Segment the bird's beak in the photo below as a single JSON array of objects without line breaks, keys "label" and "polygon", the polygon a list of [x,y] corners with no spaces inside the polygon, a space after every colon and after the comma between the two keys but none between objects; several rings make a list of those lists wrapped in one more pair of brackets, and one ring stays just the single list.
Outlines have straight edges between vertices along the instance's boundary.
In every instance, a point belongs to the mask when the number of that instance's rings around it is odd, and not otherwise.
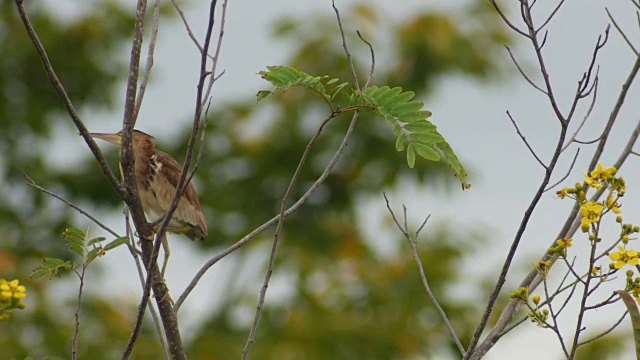
[{"label": "bird's beak", "polygon": [[108,142],[119,146],[121,143],[121,135],[118,133],[113,134],[103,133],[90,133],[90,135],[94,138],[100,139],[104,140]]}]

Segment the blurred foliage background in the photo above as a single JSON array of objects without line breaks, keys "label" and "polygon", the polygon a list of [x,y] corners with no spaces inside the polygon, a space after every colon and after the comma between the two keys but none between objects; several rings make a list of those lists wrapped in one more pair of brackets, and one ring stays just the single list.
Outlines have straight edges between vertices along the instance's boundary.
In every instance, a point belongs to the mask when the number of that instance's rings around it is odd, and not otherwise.
[{"label": "blurred foliage background", "polygon": [[[292,289],[283,301],[267,302],[252,355],[255,359],[411,359],[454,356],[455,351],[436,312],[428,300],[404,239],[366,239],[358,215],[358,199],[381,195],[382,191],[404,182],[458,191],[458,183],[445,165],[420,161],[415,169],[407,169],[403,154],[394,151],[393,138],[385,122],[361,115],[354,137],[337,167],[312,200],[286,221],[276,267],[276,276],[286,276]],[[9,279],[18,278],[28,287],[29,309],[15,314],[11,321],[0,323],[0,346],[3,358],[69,358],[75,294],[52,300],[50,289],[58,280],[28,281],[28,274],[43,256],[72,258],[58,235],[64,227],[74,225],[71,210],[24,184],[23,171],[42,185],[80,204],[96,204],[117,213],[121,206],[87,151],[82,167],[57,169],[47,161],[48,146],[56,132],[75,137],[75,131],[44,75],[41,64],[19,20],[12,1],[2,0],[0,17],[0,181],[0,276]],[[227,246],[277,213],[279,203],[306,143],[327,111],[320,100],[308,92],[293,90],[257,105],[252,93],[243,99],[225,103],[213,102],[203,163],[197,175],[200,198],[209,224],[210,238],[225,240],[202,244],[210,249]],[[412,90],[429,106],[428,97],[438,79],[455,74],[486,82],[504,75],[504,56],[497,56],[501,46],[512,41],[486,1],[470,1],[456,14],[434,11],[419,11],[395,20],[364,0],[342,9],[345,25],[360,30],[382,55],[373,82]],[[40,3],[27,4],[33,22],[67,91],[78,108],[112,109],[114,96],[127,73],[120,52],[127,48],[133,22],[132,13],[117,1],[100,1],[90,11],[71,18],[56,17]],[[471,253],[483,235],[432,225],[422,241],[421,255],[430,284],[466,345],[477,321],[482,303],[450,291],[462,275],[456,265]],[[296,18],[286,17],[273,21],[273,41],[286,42],[292,50],[286,64],[316,75],[329,74],[350,82],[351,78],[330,6],[323,12]],[[248,324],[236,320],[239,309],[255,309],[257,285],[231,283],[220,311],[201,310],[205,317],[192,338],[186,339],[187,352],[192,359],[237,359],[247,335]],[[108,359],[118,358],[133,324],[132,312],[117,306],[115,301],[87,293],[83,302],[79,358]],[[346,117],[332,122],[311,153],[294,195],[300,195],[317,178],[342,137],[350,119]],[[157,340],[148,322],[135,348],[134,359],[157,359],[161,357]],[[267,256],[268,234],[233,256],[239,269]],[[368,49],[349,31],[348,35],[359,74],[363,80],[370,69]],[[185,128],[175,141],[157,146],[181,159],[189,130]],[[382,254],[375,248],[378,241],[395,241],[398,245],[394,254]],[[91,281],[110,275],[98,272]],[[137,294],[123,303],[135,304]],[[455,149],[464,161],[464,149]],[[108,154],[115,163],[116,150]]]}]

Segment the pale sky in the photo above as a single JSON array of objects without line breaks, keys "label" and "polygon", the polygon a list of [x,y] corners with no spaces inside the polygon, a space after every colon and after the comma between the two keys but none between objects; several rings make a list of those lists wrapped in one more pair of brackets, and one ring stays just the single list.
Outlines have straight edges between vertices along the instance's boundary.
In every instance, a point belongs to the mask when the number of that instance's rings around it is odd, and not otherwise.
[{"label": "pale sky", "polygon": [[[495,274],[502,263],[521,219],[543,175],[543,171],[517,135],[504,111],[509,110],[532,145],[544,161],[549,159],[559,126],[545,98],[515,73],[508,81],[491,85],[469,81],[465,78],[444,78],[437,86],[432,98],[422,99],[435,116],[431,118],[471,172],[472,189],[446,195],[424,183],[418,188],[386,189],[397,209],[403,202],[415,216],[415,223],[426,214],[432,214],[432,223],[454,220],[462,235],[472,230],[485,230],[488,238],[486,249],[481,249],[476,257],[468,259],[461,270],[469,274]],[[220,69],[227,71],[213,90],[214,101],[237,96],[251,96],[266,85],[256,74],[268,65],[282,64],[287,54],[286,44],[273,42],[269,37],[268,25],[278,16],[286,14],[307,14],[314,10],[332,14],[330,1],[282,0],[278,1],[230,0]],[[192,111],[199,60],[199,54],[188,38],[180,22],[161,25],[152,84],[148,90],[137,127],[152,132],[157,138],[168,137]],[[587,66],[598,35],[603,32],[608,22],[603,1],[567,1],[549,27],[549,37],[544,52],[552,81],[562,109],[566,111],[578,79]],[[579,139],[590,140],[597,137],[610,112],[633,61],[633,55],[614,28],[600,58],[600,87],[596,106]],[[503,292],[507,293],[529,269],[532,262],[542,254],[557,234],[572,203],[555,199],[551,191],[545,194],[528,227]],[[548,359],[560,357],[559,345],[551,331],[525,324],[497,344],[486,359],[502,359],[517,353],[521,359]],[[173,241],[167,281],[173,292],[181,290],[179,285],[188,281],[203,261],[212,255],[195,252],[187,241]],[[605,167],[614,161],[640,115],[639,88],[634,85],[612,134],[609,147],[603,158]],[[181,312],[189,326],[197,326],[198,310],[218,289],[206,283],[224,276],[226,260],[206,275]],[[640,211],[633,204],[640,202],[640,186],[636,185],[640,168],[638,159],[631,157],[620,173],[627,178],[628,191],[623,200],[624,221],[640,223]],[[410,0],[377,1],[390,16],[401,16],[419,7],[454,8],[460,1],[443,2]],[[363,199],[363,218],[371,219],[365,228],[394,240],[396,235],[376,225],[385,215],[384,198]],[[617,21],[625,26],[635,43],[640,45],[640,36],[630,2],[606,2]],[[192,1],[190,7],[185,7],[186,15],[196,34],[203,34],[208,6],[207,1]],[[119,128],[122,111],[95,117],[89,124],[93,131],[108,131]],[[568,186],[580,180],[595,146],[582,146],[576,166],[564,184]],[[516,38],[516,52],[534,78],[539,80],[530,46],[523,38]],[[123,249],[113,256],[118,258],[113,281],[121,282],[133,268],[128,253]],[[624,311],[622,304],[616,304],[588,320],[606,324]],[[567,170],[576,148],[573,144],[566,153],[552,181],[557,181]],[[572,250],[584,256],[587,240],[577,235]],[[536,6],[544,15],[555,2],[540,1]],[[277,280],[268,293],[267,301],[279,297]],[[587,105],[586,100],[579,109],[576,122],[581,120]],[[568,318],[564,328],[572,333],[574,322]],[[630,325],[625,321],[620,329],[630,334]],[[351,1],[337,1],[338,6],[345,8]],[[469,275],[469,285],[474,285],[478,278]],[[119,219],[113,219],[114,228],[121,228]],[[84,151],[84,145],[78,140],[77,151]],[[172,264],[192,264],[179,269]],[[137,291],[139,285],[132,281],[131,288]],[[375,49],[384,58],[384,48]],[[389,151],[395,151],[391,138]],[[477,299],[484,302],[486,294]]]}]

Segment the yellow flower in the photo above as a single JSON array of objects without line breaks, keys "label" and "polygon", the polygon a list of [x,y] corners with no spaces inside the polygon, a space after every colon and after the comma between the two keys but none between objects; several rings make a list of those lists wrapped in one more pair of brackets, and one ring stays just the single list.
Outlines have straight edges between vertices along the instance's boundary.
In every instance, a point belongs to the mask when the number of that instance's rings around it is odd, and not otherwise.
[{"label": "yellow flower", "polygon": [[590,187],[592,187],[598,190],[599,190],[602,188],[602,184],[599,179],[591,177],[585,173],[584,174],[584,182]]},{"label": "yellow flower", "polygon": [[559,191],[556,192],[556,195],[559,197],[557,198],[563,199],[568,196],[568,188],[564,187]]},{"label": "yellow flower", "polygon": [[602,163],[598,163],[596,167],[589,175],[593,178],[604,180],[611,176],[611,175],[615,175],[617,171],[615,167],[610,167],[606,169],[603,169]]},{"label": "yellow flower", "polygon": [[583,232],[587,232],[589,228],[589,225],[596,222],[600,219],[600,215],[601,215],[604,208],[602,204],[596,202],[590,201],[581,205],[579,212],[582,217],[581,222],[581,228]]},{"label": "yellow flower", "polygon": [[606,202],[607,206],[610,210],[616,214],[619,214],[620,212],[619,206],[614,200],[612,195],[609,195]]},{"label": "yellow flower", "polygon": [[638,255],[637,251],[633,250],[625,250],[622,246],[618,246],[618,253],[611,253],[608,255],[611,260],[614,261],[613,265],[615,269],[620,269],[626,264],[633,266],[638,265],[639,261],[638,260]]},{"label": "yellow flower", "polygon": [[564,238],[556,240],[556,244],[560,247],[565,248],[571,247],[572,245],[572,239],[570,238]]}]

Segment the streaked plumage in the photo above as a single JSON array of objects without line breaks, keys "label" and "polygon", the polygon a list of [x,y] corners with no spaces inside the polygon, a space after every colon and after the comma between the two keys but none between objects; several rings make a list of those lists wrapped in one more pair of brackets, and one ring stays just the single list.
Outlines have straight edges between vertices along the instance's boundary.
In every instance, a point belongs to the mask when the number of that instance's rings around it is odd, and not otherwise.
[{"label": "streaked plumage", "polygon": [[[174,195],[181,171],[181,165],[169,155],[155,148],[152,136],[134,129],[133,136],[133,149],[135,157],[135,166],[137,186],[142,205],[149,221],[153,222],[162,216],[169,208]],[[193,185],[189,183],[167,228],[168,232],[184,234],[193,240],[202,240],[207,236],[208,231],[205,219],[201,209],[199,201]],[[102,139],[119,146],[121,142],[121,132],[113,134],[91,133],[92,137]]]}]

